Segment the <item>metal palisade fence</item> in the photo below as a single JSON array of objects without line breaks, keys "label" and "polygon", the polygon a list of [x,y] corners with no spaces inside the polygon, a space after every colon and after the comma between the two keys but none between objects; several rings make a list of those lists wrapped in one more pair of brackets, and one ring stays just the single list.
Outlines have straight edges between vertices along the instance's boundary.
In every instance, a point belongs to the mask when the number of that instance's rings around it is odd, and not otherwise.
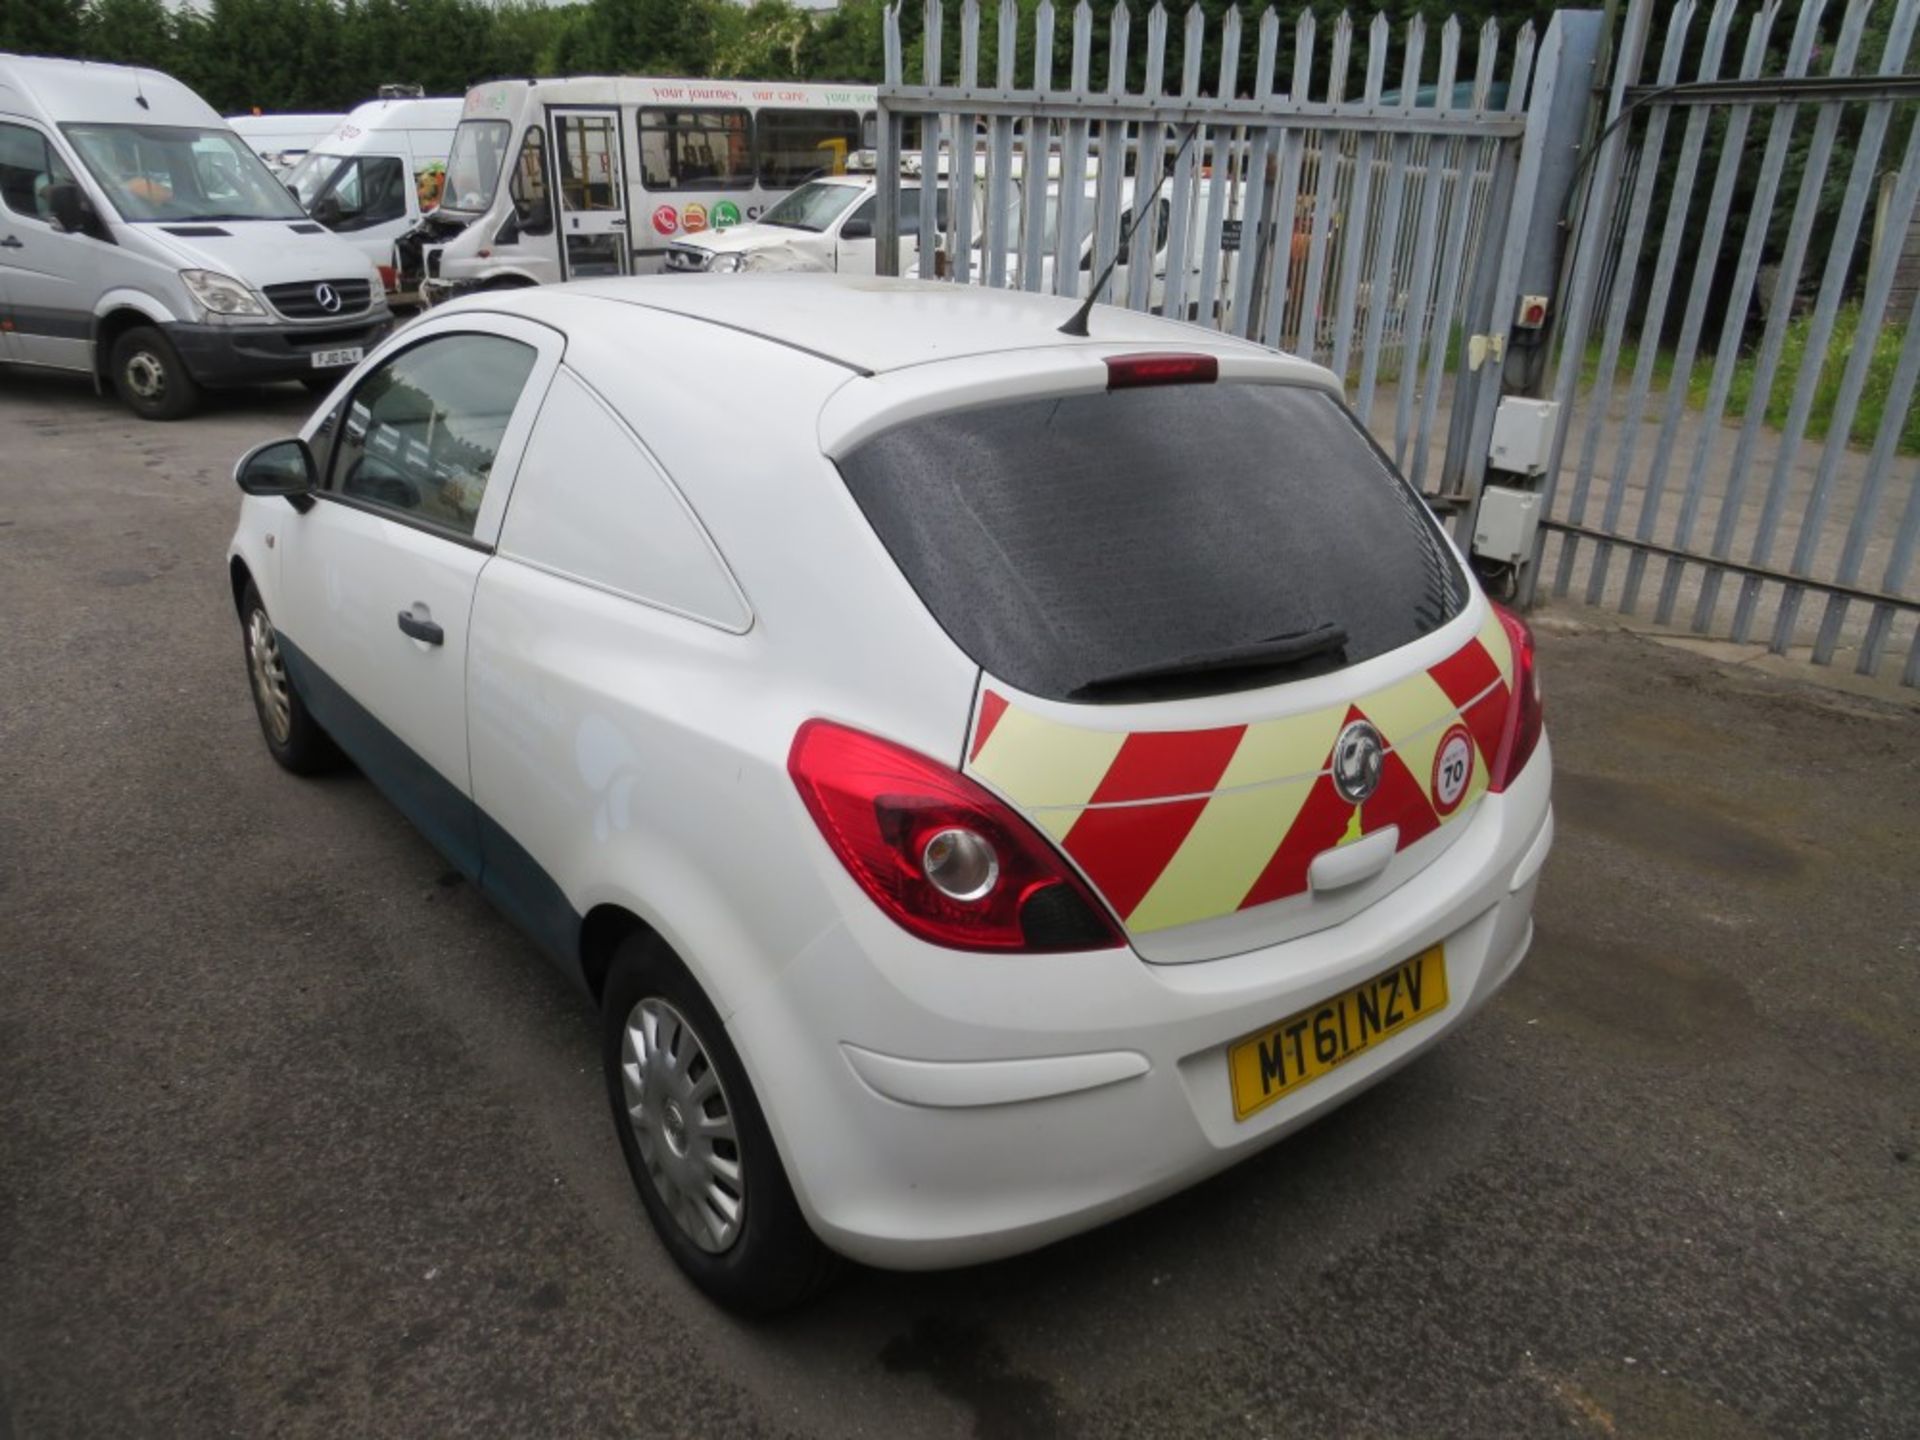
[{"label": "metal palisade fence", "polygon": [[[885,17],[886,81],[880,91],[881,265],[901,230],[920,236],[919,274],[1081,296],[1121,251],[1105,300],[1208,324],[1325,362],[1344,378],[1355,410],[1419,488],[1467,516],[1487,481],[1541,490],[1541,538],[1516,583],[1528,602],[1540,587],[1675,627],[1920,683],[1920,423],[1914,401],[1920,365],[1920,81],[1912,50],[1920,0],[1630,0],[1609,37],[1595,12],[1557,11],[1546,32],[1371,22],[1266,9],[1248,30],[1239,11],[1146,12],[1142,45],[1130,10],[982,8],[928,1],[912,48],[898,6]],[[1486,455],[1501,397],[1550,395],[1559,405],[1545,471],[1525,478],[1489,473]],[[1552,310],[1549,332],[1529,332],[1518,320],[1523,275]]]},{"label": "metal palisade fence", "polygon": [[1861,674],[1897,670],[1906,684],[1920,684],[1914,551],[1920,532],[1920,425],[1913,406],[1920,367],[1920,265],[1913,242],[1920,185],[1920,84],[1911,53],[1920,0],[1765,0],[1632,0],[1625,18],[1571,272],[1553,387],[1561,422],[1546,476],[1547,526],[1530,583],[1704,634],[1834,663],[1841,650]]},{"label": "metal palisade fence", "polygon": [[[1532,28],[1464,30],[1454,19],[1432,31],[1418,18],[1395,30],[1379,15],[1362,31],[1345,12],[1326,23],[1307,10],[1287,24],[1269,7],[1248,33],[1237,8],[1212,23],[1196,4],[1177,25],[1158,3],[1144,15],[1144,38],[1124,2],[1098,16],[1087,2],[1061,14],[1043,0],[1026,26],[1013,0],[1001,0],[988,31],[976,0],[957,7],[957,73],[949,73],[951,9],[927,0],[916,71],[910,73],[899,6],[885,16],[886,80],[880,91],[880,252],[884,271],[900,231],[941,238],[918,249],[921,276],[1081,296],[1121,251],[1101,300],[1193,320],[1324,361],[1347,378],[1355,408],[1418,486],[1458,492],[1468,484],[1468,446],[1447,440],[1455,425],[1472,429],[1481,386],[1464,384],[1467,334],[1485,331],[1504,266],[1535,48]],[[918,212],[900,221],[902,160],[951,194],[943,227],[932,182],[903,190]],[[1056,69],[1056,25],[1072,27],[1064,74]]]}]

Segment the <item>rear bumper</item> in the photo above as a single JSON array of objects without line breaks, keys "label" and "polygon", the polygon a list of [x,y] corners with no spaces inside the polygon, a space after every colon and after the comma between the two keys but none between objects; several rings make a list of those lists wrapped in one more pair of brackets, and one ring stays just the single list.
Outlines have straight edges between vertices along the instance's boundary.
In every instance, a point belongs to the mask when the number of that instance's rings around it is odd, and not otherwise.
[{"label": "rear bumper", "polygon": [[[1127,949],[1076,955],[1000,957],[957,954],[912,942],[869,905],[817,937],[770,987],[729,1018],[809,1222],[828,1245],[863,1262],[907,1270],[974,1263],[1038,1247],[1155,1201],[1251,1155],[1367,1088],[1459,1026],[1499,989],[1527,952],[1536,879],[1551,842],[1550,753],[1544,740],[1524,775],[1505,794],[1487,797],[1455,845],[1381,903],[1330,928],[1254,953],[1183,965],[1148,965]],[[1226,1046],[1372,977],[1436,943],[1444,944],[1450,1000],[1445,1010],[1357,1055],[1337,1069],[1238,1122],[1230,1099]]]},{"label": "rear bumper", "polygon": [[200,385],[216,388],[297,378],[317,373],[340,373],[314,370],[313,355],[319,351],[353,348],[372,349],[388,332],[394,323],[391,314],[383,311],[377,315],[333,326],[168,324],[164,329],[190,374]]}]

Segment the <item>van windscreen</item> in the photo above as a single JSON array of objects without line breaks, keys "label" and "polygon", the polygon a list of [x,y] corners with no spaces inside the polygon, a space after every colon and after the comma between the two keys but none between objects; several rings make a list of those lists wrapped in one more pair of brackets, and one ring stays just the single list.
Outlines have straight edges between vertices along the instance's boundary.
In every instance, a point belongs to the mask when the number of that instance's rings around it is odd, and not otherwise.
[{"label": "van windscreen", "polygon": [[303,218],[303,212],[255,153],[228,128],[124,124],[73,123],[62,127],[81,159],[127,221],[229,221]]},{"label": "van windscreen", "polygon": [[873,437],[838,462],[850,491],[908,581],[958,646],[990,673],[1038,697],[1093,703],[1170,698],[1248,688],[1342,668],[1403,646],[1459,614],[1468,594],[1465,578],[1430,513],[1341,404],[1325,392],[1303,387],[1230,383],[1162,386],[1040,399],[915,419]]}]

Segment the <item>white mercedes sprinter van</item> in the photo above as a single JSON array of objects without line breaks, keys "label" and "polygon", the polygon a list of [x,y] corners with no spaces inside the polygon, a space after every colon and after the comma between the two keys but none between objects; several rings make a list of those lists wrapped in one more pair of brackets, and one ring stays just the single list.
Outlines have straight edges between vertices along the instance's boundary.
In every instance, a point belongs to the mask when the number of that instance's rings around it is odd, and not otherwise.
[{"label": "white mercedes sprinter van", "polygon": [[0,53],[0,360],[87,373],[147,419],[175,419],[192,412],[203,388],[293,379],[326,388],[392,328],[378,273],[366,256],[309,219],[248,146],[193,91],[158,71]]},{"label": "white mercedes sprinter van", "polygon": [[463,97],[377,99],[358,106],[287,174],[285,183],[311,217],[361,250],[378,266],[391,301],[416,302],[416,294],[398,295],[394,281],[394,241],[415,227],[438,203],[451,141],[463,114]]}]

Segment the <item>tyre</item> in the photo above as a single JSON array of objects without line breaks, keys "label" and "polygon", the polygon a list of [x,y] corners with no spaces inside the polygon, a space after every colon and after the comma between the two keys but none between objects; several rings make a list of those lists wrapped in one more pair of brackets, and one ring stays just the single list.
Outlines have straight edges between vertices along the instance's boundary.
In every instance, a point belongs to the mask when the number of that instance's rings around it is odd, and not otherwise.
[{"label": "tyre", "polygon": [[340,760],[338,749],[313,717],[290,682],[274,628],[253,582],[249,579],[241,600],[243,642],[251,691],[264,739],[273,758],[284,768],[296,774],[315,774],[331,768]]},{"label": "tyre", "polygon": [[189,373],[170,341],[154,326],[136,326],[122,333],[115,341],[110,352],[111,377],[115,391],[128,407],[144,419],[167,421],[186,417],[198,407],[202,389]]},{"label": "tyre", "polygon": [[339,370],[318,372],[299,377],[299,383],[315,396],[324,396],[331,392],[344,372]]},{"label": "tyre", "polygon": [[615,955],[604,992],[602,1022],[603,1068],[620,1143],[637,1190],[658,1235],[681,1269],[710,1297],[735,1312],[765,1315],[794,1307],[816,1293],[831,1276],[837,1261],[812,1233],[796,1201],[759,1105],[729,1038],[706,996],[667,946],[651,934],[625,940]]}]

